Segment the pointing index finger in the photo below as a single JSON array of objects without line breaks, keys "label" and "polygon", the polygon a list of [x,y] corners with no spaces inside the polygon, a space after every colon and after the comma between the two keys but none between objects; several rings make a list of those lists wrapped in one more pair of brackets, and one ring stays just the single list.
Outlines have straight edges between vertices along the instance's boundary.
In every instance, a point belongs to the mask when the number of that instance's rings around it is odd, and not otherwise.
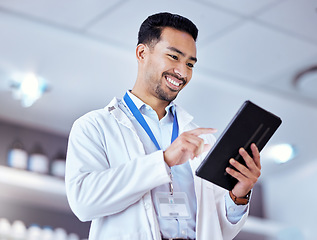
[{"label": "pointing index finger", "polygon": [[217,129],[213,128],[197,128],[195,129],[187,132],[193,135],[198,136],[204,134],[209,134],[217,132]]}]

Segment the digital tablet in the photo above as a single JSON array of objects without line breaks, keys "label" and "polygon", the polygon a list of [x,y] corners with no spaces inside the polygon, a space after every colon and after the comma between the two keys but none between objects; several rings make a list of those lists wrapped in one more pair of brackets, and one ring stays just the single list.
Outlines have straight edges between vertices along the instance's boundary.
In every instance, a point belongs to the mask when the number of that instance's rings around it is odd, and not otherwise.
[{"label": "digital tablet", "polygon": [[241,163],[245,165],[244,160],[237,151],[242,147],[252,156],[250,145],[255,142],[260,152],[278,128],[282,122],[279,117],[249,101],[245,101],[241,107],[223,132],[200,165],[196,170],[196,175],[230,191],[235,185],[239,181],[227,174],[225,169],[228,167],[234,168],[230,165],[229,160],[233,158]]}]

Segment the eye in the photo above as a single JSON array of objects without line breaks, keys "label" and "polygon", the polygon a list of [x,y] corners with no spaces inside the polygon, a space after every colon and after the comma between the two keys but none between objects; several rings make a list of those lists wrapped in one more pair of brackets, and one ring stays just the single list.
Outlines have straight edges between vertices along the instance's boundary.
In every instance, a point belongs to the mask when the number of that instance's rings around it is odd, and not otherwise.
[{"label": "eye", "polygon": [[178,57],[174,55],[168,55],[175,60],[178,60]]},{"label": "eye", "polygon": [[190,68],[194,68],[194,64],[190,63],[187,63],[187,66]]}]

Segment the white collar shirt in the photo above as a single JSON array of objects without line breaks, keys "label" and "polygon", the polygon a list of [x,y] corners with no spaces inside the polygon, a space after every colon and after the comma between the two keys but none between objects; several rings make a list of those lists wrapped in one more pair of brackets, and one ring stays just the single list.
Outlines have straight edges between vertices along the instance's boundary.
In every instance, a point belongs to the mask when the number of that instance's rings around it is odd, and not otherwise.
[{"label": "white collar shirt", "polygon": [[[196,199],[194,189],[194,184],[193,177],[189,163],[187,162],[184,164],[175,166],[171,168],[171,170],[173,177],[173,182],[174,192],[185,192],[189,200],[189,205],[191,217],[190,219],[164,219],[159,216],[158,211],[158,204],[154,195],[158,192],[170,192],[169,184],[162,185],[156,188],[151,191],[152,197],[157,215],[161,233],[164,238],[186,238],[193,239],[195,238],[196,214]],[[172,101],[166,108],[166,114],[160,121],[157,114],[149,105],[147,105],[129,91],[127,91],[131,99],[142,114],[153,133],[158,143],[163,151],[171,144],[171,140],[175,107],[174,103]],[[135,118],[132,115],[127,108],[122,109],[130,118],[144,146],[145,153],[148,154],[158,150],[145,131]]]}]

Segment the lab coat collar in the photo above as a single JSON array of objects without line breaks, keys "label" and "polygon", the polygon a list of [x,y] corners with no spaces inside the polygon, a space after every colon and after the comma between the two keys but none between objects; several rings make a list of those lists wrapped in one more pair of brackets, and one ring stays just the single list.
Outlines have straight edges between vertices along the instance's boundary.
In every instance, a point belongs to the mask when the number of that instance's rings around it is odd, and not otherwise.
[{"label": "lab coat collar", "polygon": [[176,111],[178,122],[180,132],[179,130],[179,132],[180,134],[185,131],[187,130],[187,125],[193,121],[193,116],[188,113],[182,108],[176,104],[174,102],[174,104]]},{"label": "lab coat collar", "polygon": [[119,123],[131,129],[135,132],[137,132],[136,131],[132,123],[128,117],[126,115],[119,107],[119,102],[120,100],[116,98],[112,98],[114,99],[105,107],[105,110],[109,112],[117,121]]},{"label": "lab coat collar", "polygon": [[[133,125],[130,120],[126,115],[119,107],[118,105],[120,100],[116,98],[114,98],[105,108],[105,110],[112,114],[119,123],[126,126],[127,127],[134,130],[136,133],[136,131]],[[182,108],[176,104],[174,102],[174,104],[178,118],[178,122],[180,133],[181,133],[187,130],[186,127],[193,119],[193,117]]]}]

